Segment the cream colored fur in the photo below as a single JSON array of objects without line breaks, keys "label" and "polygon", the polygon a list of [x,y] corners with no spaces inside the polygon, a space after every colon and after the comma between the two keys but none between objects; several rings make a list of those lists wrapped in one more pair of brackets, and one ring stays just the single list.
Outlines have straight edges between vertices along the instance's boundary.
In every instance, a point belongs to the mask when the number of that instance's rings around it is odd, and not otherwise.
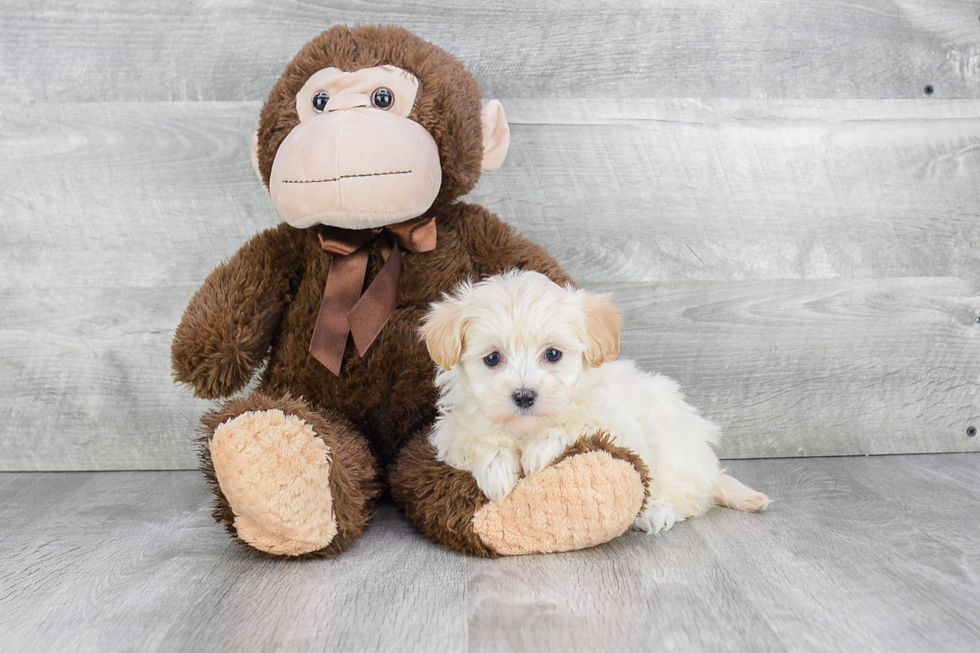
[{"label": "cream colored fur", "polygon": [[[606,297],[556,285],[539,272],[515,271],[487,279],[475,285],[465,284],[429,311],[421,331],[434,360],[442,367],[436,378],[440,390],[439,413],[431,439],[441,461],[471,472],[482,491],[493,501],[503,501],[521,476],[540,472],[581,436],[607,430],[616,444],[636,452],[650,468],[649,498],[633,527],[650,533],[669,528],[676,522],[702,515],[714,503],[742,510],[765,510],[769,499],[723,473],[713,449],[721,431],[686,402],[675,380],[639,370],[632,361],[617,360],[620,320]],[[520,389],[536,393],[533,405],[522,409],[513,398]],[[551,363],[544,354],[551,348],[562,353],[560,359]],[[492,367],[484,359],[496,351],[501,361]]]}]

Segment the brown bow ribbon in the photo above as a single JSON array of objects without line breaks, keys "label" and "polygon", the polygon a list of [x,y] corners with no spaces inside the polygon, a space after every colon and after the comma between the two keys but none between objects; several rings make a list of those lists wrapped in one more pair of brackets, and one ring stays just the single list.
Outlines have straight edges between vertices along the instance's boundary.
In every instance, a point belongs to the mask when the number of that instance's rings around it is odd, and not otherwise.
[{"label": "brown bow ribbon", "polygon": [[[308,351],[330,371],[339,376],[348,333],[352,334],[359,354],[363,356],[393,313],[396,304],[401,265],[399,246],[413,253],[430,251],[436,248],[437,231],[434,217],[421,216],[404,222],[373,229],[352,230],[323,226],[318,227],[318,235],[323,251],[334,255],[331,263],[321,304]],[[380,239],[380,247],[385,263],[368,288],[361,294],[367,270],[369,246],[375,239]]]}]

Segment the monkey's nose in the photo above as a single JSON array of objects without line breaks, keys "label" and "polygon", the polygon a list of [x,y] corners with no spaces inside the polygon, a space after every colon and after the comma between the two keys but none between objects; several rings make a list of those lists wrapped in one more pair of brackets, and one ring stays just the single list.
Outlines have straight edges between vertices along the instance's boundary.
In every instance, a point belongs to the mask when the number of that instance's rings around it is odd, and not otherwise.
[{"label": "monkey's nose", "polygon": [[522,409],[526,409],[532,406],[536,398],[536,392],[526,388],[522,388],[512,394],[512,398],[515,404]]},{"label": "monkey's nose", "polygon": [[330,98],[325,107],[325,112],[330,112],[354,108],[371,106],[369,95],[354,93],[338,93]]}]

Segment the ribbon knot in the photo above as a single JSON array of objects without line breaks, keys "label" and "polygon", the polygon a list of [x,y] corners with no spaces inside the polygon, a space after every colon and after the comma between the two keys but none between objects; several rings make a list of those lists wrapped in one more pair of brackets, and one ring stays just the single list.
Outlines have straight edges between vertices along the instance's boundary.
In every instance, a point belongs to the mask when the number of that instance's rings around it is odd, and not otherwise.
[{"label": "ribbon knot", "polygon": [[[318,226],[318,237],[323,251],[333,255],[324,291],[308,351],[332,373],[339,376],[348,334],[352,335],[359,354],[363,356],[390,318],[396,305],[401,266],[400,247],[414,253],[435,250],[437,234],[434,217],[421,216],[407,221],[374,229],[350,230],[325,226]],[[368,288],[361,294],[367,270],[370,245],[378,239],[384,264]]]}]

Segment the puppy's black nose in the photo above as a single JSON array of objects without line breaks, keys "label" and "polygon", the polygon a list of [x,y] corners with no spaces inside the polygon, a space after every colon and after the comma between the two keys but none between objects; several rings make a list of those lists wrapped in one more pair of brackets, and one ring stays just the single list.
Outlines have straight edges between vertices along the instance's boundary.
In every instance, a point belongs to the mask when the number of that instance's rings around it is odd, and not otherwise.
[{"label": "puppy's black nose", "polygon": [[536,392],[525,388],[521,388],[512,395],[513,402],[521,409],[526,409],[532,406],[536,398]]}]

